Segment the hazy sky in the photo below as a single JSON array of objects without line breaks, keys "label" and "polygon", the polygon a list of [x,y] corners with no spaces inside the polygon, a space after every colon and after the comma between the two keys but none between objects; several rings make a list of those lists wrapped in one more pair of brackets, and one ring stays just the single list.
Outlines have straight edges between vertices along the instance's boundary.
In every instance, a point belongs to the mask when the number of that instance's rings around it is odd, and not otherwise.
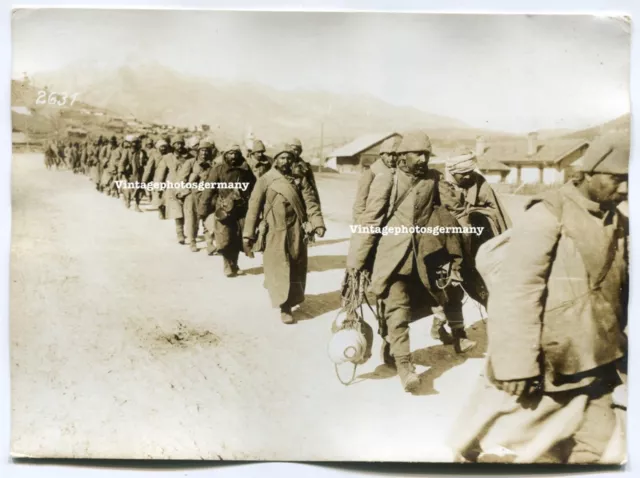
[{"label": "hazy sky", "polygon": [[390,14],[213,12],[132,10],[62,10],[16,11],[13,17],[13,50],[14,76],[45,70],[57,70],[70,63],[99,61],[110,67],[141,60],[156,61],[183,73],[206,77],[260,82],[281,89],[299,88],[371,94],[396,105],[409,105],[433,113],[454,117],[472,126],[517,132],[551,128],[578,128],[593,125],[629,111],[629,83],[630,27],[620,20],[583,16],[533,16]]}]

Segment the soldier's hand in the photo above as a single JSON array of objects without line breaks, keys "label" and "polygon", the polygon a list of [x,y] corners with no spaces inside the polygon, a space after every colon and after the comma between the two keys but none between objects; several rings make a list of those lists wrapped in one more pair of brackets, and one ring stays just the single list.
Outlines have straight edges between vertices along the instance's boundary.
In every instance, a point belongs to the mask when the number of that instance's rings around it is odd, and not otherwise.
[{"label": "soldier's hand", "polygon": [[248,237],[244,237],[243,240],[243,244],[247,247],[249,248],[253,246],[254,242],[255,242],[254,239]]},{"label": "soldier's hand", "polygon": [[319,227],[315,228],[314,232],[317,236],[321,238],[324,237],[324,236],[326,232],[326,228],[324,227]]},{"label": "soldier's hand", "polygon": [[463,281],[460,271],[456,269],[452,270],[450,275],[451,281],[454,285],[461,284]]},{"label": "soldier's hand", "polygon": [[511,395],[519,397],[528,392],[529,394],[532,383],[532,379],[522,379],[518,380],[501,381],[496,385],[502,390]]}]

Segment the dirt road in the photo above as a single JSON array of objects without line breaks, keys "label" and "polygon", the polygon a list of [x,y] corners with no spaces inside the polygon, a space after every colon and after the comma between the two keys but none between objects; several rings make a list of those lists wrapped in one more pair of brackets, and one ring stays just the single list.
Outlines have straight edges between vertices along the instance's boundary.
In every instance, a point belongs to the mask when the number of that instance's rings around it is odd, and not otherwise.
[{"label": "dirt road", "polygon": [[423,384],[416,397],[402,391],[398,378],[379,364],[379,339],[374,344],[374,357],[358,370],[358,382],[346,388],[338,382],[326,351],[331,334],[330,325],[339,306],[339,290],[348,244],[348,219],[355,178],[323,176],[319,181],[328,225],[328,235],[311,249],[307,299],[297,314],[303,319],[291,327],[281,323],[262,286],[261,258],[241,258],[240,265],[249,275],[228,280],[222,275],[222,258],[193,252],[175,242],[172,221],[160,221],[155,212],[138,213],[125,209],[121,201],[94,192],[88,178],[65,171],[45,171],[40,154],[19,154],[13,161],[13,232],[11,278],[12,399],[13,453],[39,457],[218,459],[430,461],[448,458],[442,444],[480,371],[485,350],[484,330],[474,303],[465,303],[465,318],[471,337],[480,342],[475,352],[463,357],[429,339],[430,318],[411,325],[412,348]]}]

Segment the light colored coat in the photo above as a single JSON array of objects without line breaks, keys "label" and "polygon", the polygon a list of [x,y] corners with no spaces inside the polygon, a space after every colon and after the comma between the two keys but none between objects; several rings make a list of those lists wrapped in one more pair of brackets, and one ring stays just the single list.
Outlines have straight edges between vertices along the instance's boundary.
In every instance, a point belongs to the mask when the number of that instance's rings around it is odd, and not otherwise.
[{"label": "light colored coat", "polygon": [[392,170],[379,158],[374,162],[373,162],[369,168],[363,171],[358,183],[353,209],[353,224],[359,224],[360,217],[366,208],[366,204],[369,194],[371,185],[376,174],[378,174]]},{"label": "light colored coat", "polygon": [[[586,199],[572,184],[567,183],[553,198],[549,195],[531,205],[513,232],[499,276],[499,282],[489,299],[489,364],[498,381],[528,378],[545,373],[545,391],[556,391],[582,387],[591,382],[588,376],[576,383],[571,377],[610,363],[622,357],[625,352],[624,328],[626,321],[626,302],[622,296],[627,286],[626,237],[624,221],[619,213],[611,211],[604,216],[598,205]],[[561,207],[561,220],[552,212],[551,207]],[[606,276],[600,284],[599,277],[605,268]]]},{"label": "light colored coat", "polygon": [[[463,454],[474,448],[477,440],[484,451],[503,446],[513,452],[517,463],[543,461],[552,447],[563,440],[570,438],[580,427],[589,403],[588,387],[597,387],[599,393],[610,394],[620,381],[619,360],[626,354],[627,260],[627,224],[617,211],[602,212],[597,204],[586,199],[570,182],[556,192],[550,192],[530,203],[523,217],[512,229],[496,284],[489,298],[488,338],[489,342],[487,369],[468,405],[460,415],[449,442],[455,452]],[[495,387],[495,380],[513,380],[531,378],[541,375],[543,388],[534,406],[525,407],[519,400]],[[616,453],[602,458],[607,462],[622,452],[619,448]]]},{"label": "light colored coat", "polygon": [[[286,302],[291,307],[304,301],[307,269],[307,245],[304,241],[303,218],[299,218],[291,205],[283,195],[275,191],[272,184],[277,181],[290,183],[278,170],[272,169],[258,179],[251,195],[244,226],[243,237],[255,239],[258,222],[261,216],[266,214],[267,229],[266,246],[263,254],[264,272],[265,276],[264,285],[268,290],[273,306],[278,307]],[[296,190],[305,206],[307,218],[313,229],[324,226],[323,218],[313,189],[306,179],[292,185]]]},{"label": "light colored coat", "polygon": [[[174,153],[169,153],[163,156],[164,161],[168,170],[166,178],[166,182],[178,183],[183,181],[188,182],[195,160],[191,155],[179,156]],[[166,208],[166,219],[179,219],[184,217],[184,198],[191,190],[184,188],[172,188],[166,190],[163,197]]]}]

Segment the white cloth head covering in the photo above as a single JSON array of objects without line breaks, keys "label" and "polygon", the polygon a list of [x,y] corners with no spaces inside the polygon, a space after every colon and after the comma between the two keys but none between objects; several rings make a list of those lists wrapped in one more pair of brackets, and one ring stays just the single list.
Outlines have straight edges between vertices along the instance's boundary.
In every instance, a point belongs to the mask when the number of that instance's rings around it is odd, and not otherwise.
[{"label": "white cloth head covering", "polygon": [[464,148],[462,149],[458,149],[451,154],[447,159],[446,164],[447,171],[452,174],[462,174],[474,171],[477,167],[477,158],[475,153],[470,149]]}]

